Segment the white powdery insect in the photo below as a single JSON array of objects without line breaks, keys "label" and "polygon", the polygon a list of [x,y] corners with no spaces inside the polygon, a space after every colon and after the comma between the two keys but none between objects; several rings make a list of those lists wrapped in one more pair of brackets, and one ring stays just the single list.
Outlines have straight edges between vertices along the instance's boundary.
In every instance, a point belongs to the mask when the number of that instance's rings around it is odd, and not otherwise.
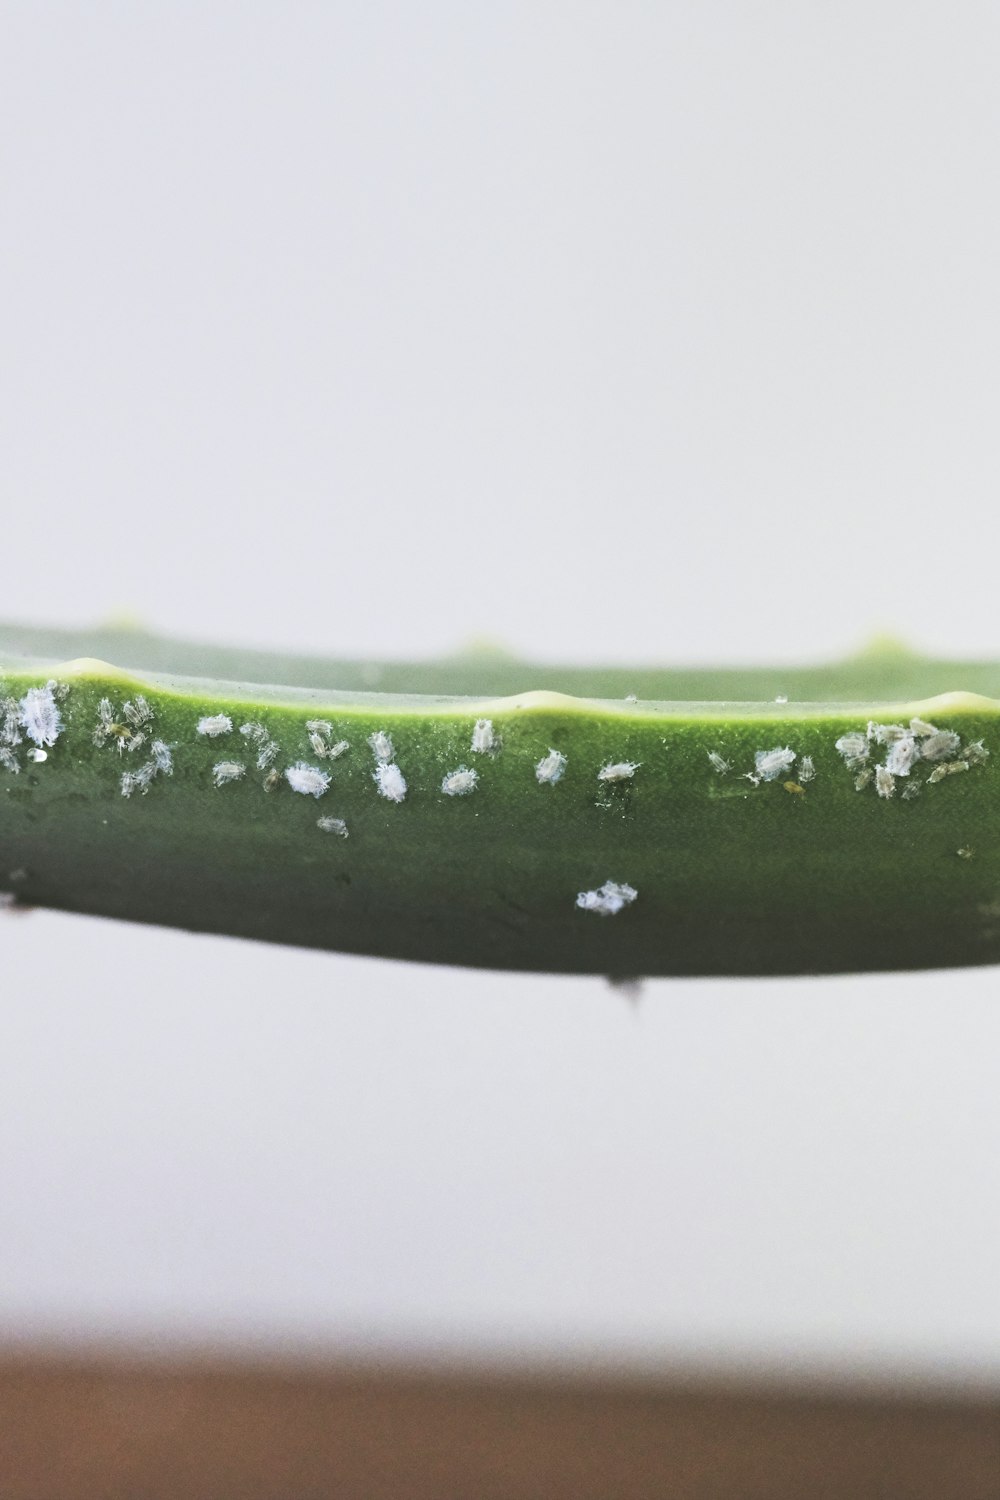
[{"label": "white powdery insect", "polygon": [[306,722],[306,728],[312,753],[319,759],[329,758],[333,759],[344,753],[349,748],[348,741],[340,741],[336,744],[331,744],[332,726],[328,721],[311,720]]},{"label": "white powdery insect", "polygon": [[38,747],[54,745],[63,726],[55,695],[57,685],[55,681],[49,681],[44,687],[28,689],[19,704],[20,713],[19,720],[27,735]]},{"label": "white powdery insect", "polygon": [[907,782],[901,794],[902,800],[912,800],[920,794],[921,790],[921,782],[915,778]]},{"label": "white powdery insect", "polygon": [[870,749],[867,737],[859,732],[852,732],[841,736],[835,743],[835,747],[845,761],[849,769],[859,770],[869,755]]},{"label": "white powdery insect", "polygon": [[343,838],[348,838],[349,832],[345,820],[340,818],[324,816],[317,819],[317,827],[323,832],[336,835]]},{"label": "white powdery insect", "polygon": [[154,740],[149,748],[157,770],[160,774],[173,775],[172,747],[159,740]]},{"label": "white powdery insect", "polygon": [[453,771],[446,774],[441,783],[442,792],[450,796],[460,796],[467,795],[475,789],[478,779],[478,771],[464,766],[460,766]]},{"label": "white powdery insect", "polygon": [[968,761],[964,759],[952,762],[938,763],[927,779],[927,785],[936,784],[950,775],[968,771],[970,767]]},{"label": "white powdery insect", "polygon": [[108,738],[112,736],[116,737],[121,726],[115,725],[113,705],[108,698],[102,698],[99,703],[97,711],[98,723],[92,734],[93,743],[100,748],[104,746]]},{"label": "white powdery insect", "polygon": [[217,715],[202,716],[197,722],[197,733],[212,738],[220,736],[231,732],[233,727],[231,718],[225,714],[215,714]]},{"label": "white powdery insect", "polygon": [[936,730],[924,740],[920,748],[920,752],[923,759],[931,761],[941,761],[954,756],[960,750],[961,740],[959,735],[952,731],[944,731]]},{"label": "white powdery insect", "polygon": [[765,781],[775,780],[791,767],[796,759],[796,753],[788,747],[777,747],[770,750],[760,750],[755,753],[755,773],[758,778]]},{"label": "white powdery insect", "polygon": [[18,745],[23,741],[20,704],[12,697],[6,697],[0,707],[3,721],[0,727],[0,742],[11,747]]},{"label": "white powdery insect", "polygon": [[815,766],[812,757],[808,756],[801,757],[799,769],[798,778],[800,783],[807,783],[814,779],[816,774]]},{"label": "white powdery insect", "polygon": [[535,776],[540,785],[550,785],[560,781],[565,771],[567,763],[567,757],[560,751],[550,748],[547,755],[540,760],[535,767]]},{"label": "white powdery insect", "polygon": [[326,792],[331,779],[330,774],[303,762],[299,762],[284,771],[285,778],[294,792],[319,798]]},{"label": "white powdery insect", "polygon": [[877,766],[875,770],[875,782],[877,794],[883,798],[891,798],[895,792],[895,781],[891,772],[884,766]]},{"label": "white powdery insect", "polygon": [[708,751],[707,756],[711,766],[714,771],[719,774],[727,774],[731,768],[731,763],[720,754],[715,751]]},{"label": "white powdery insect", "polygon": [[867,736],[869,740],[874,739],[878,745],[888,745],[893,743],[909,733],[905,726],[898,724],[885,724],[869,721],[867,728]]},{"label": "white powdery insect", "polygon": [[913,765],[921,754],[921,749],[911,733],[905,733],[891,742],[885,762],[885,769],[893,776],[908,776]]},{"label": "white powdery insect", "polygon": [[860,792],[866,789],[871,783],[873,779],[873,772],[871,768],[867,767],[858,774],[855,779],[854,786],[856,791]]},{"label": "white powdery insect", "polygon": [[917,717],[912,717],[910,721],[910,731],[918,738],[925,738],[933,735],[939,732],[935,726]]},{"label": "white powdery insect", "polygon": [[373,774],[373,778],[376,782],[379,794],[389,800],[398,803],[402,802],[406,796],[407,784],[399,767],[393,763],[381,762]]},{"label": "white powdery insect", "polygon": [[319,759],[335,759],[344,754],[349,748],[349,742],[342,740],[332,745],[328,741],[318,734],[310,734],[309,740],[312,751]]},{"label": "white powdery insect", "polygon": [[578,893],[575,904],[577,908],[606,916],[616,914],[636,900],[638,893],[636,889],[627,884],[608,880],[598,889]]},{"label": "white powdery insect", "polygon": [[474,753],[489,754],[498,748],[491,719],[478,719],[473,729],[471,741],[471,749]]},{"label": "white powdery insect", "polygon": [[143,695],[137,695],[134,701],[128,701],[123,706],[123,715],[133,728],[139,729],[149,725],[154,717],[153,711]]},{"label": "white powdery insect", "polygon": [[0,745],[0,766],[3,766],[11,774],[19,774],[20,770],[20,766],[13,750],[5,745]]},{"label": "white powdery insect", "polygon": [[989,757],[990,753],[981,740],[969,744],[963,753],[965,759],[970,766],[983,765]]},{"label": "white powdery insect", "polygon": [[104,747],[109,739],[113,741],[120,755],[127,751],[132,752],[141,747],[147,739],[147,731],[154,718],[153,712],[143,695],[137,695],[134,701],[125,702],[122,709],[122,722],[116,722],[113,704],[106,698],[102,698],[98,705],[98,723],[92,735],[93,743],[100,748]]},{"label": "white powdery insect", "polygon": [[369,736],[368,742],[377,761],[381,763],[387,763],[393,761],[395,753],[392,740],[388,733],[380,730]]},{"label": "white powdery insect", "polygon": [[214,784],[217,788],[232,782],[242,779],[246,773],[246,766],[242,763],[230,760],[217,762],[214,766],[212,774]]},{"label": "white powdery insect", "polygon": [[622,763],[608,763],[599,771],[597,779],[602,782],[617,782],[632,779],[642,763],[620,762]]},{"label": "white powdery insect", "polygon": [[158,768],[155,761],[151,760],[146,762],[136,770],[124,772],[121,777],[120,787],[122,796],[129,797],[136,791],[140,791],[142,795],[146,795],[157,773]]}]

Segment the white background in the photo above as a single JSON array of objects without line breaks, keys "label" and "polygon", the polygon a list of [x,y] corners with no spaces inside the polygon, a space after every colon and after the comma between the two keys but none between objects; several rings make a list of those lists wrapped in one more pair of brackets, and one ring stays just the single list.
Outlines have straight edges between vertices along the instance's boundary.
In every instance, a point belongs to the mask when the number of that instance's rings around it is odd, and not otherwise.
[{"label": "white background", "polygon": [[[1000,371],[1000,25],[992,5],[703,3],[358,4],[60,4],[0,3],[0,482],[5,617],[71,626],[127,610],[166,633],[342,654],[435,655],[483,635],[536,659],[672,662],[826,658],[886,629],[936,653],[1000,653],[996,576]],[[268,1346],[671,1362],[684,1359],[945,1376],[1000,1370],[999,999],[993,971],[794,982],[648,983],[638,1008],[599,982],[412,968],[37,913],[3,921],[0,943],[0,1328],[8,1336],[225,1340]]]}]

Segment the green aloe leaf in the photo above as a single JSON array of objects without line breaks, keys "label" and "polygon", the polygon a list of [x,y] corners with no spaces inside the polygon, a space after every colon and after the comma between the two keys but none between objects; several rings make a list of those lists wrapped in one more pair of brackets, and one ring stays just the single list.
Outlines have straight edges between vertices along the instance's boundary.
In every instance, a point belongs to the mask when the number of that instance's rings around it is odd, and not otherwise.
[{"label": "green aloe leaf", "polygon": [[336,950],[465,965],[620,976],[784,974],[994,963],[1000,956],[1000,800],[995,785],[1000,747],[1000,665],[926,661],[886,644],[844,664],[810,669],[674,670],[538,667],[483,650],[436,664],[324,662],[166,642],[133,630],[61,632],[2,627],[0,638],[0,882],[8,901]]}]

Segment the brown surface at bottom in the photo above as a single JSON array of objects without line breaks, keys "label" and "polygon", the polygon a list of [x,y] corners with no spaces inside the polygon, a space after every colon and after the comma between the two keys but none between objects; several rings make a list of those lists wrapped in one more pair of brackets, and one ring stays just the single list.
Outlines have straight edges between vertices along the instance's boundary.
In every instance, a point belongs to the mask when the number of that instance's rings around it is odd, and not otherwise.
[{"label": "brown surface at bottom", "polygon": [[997,1500],[1000,1495],[1000,1403],[985,1399],[788,1394],[721,1386],[406,1373],[376,1374],[340,1369],[290,1369],[18,1359],[0,1363],[0,1496],[8,1500],[313,1500],[313,1496],[350,1500],[621,1500],[660,1496],[675,1500],[883,1500]]}]

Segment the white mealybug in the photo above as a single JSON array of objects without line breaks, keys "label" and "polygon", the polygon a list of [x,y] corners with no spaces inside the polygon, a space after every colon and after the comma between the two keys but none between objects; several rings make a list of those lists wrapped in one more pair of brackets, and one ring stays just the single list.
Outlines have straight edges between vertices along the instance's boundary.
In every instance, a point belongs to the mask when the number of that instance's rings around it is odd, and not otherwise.
[{"label": "white mealybug", "polygon": [[293,791],[318,798],[326,792],[331,779],[330,774],[303,762],[299,762],[284,771],[285,778]]},{"label": "white mealybug", "polygon": [[234,761],[219,761],[213,768],[213,782],[217,788],[243,778],[246,772],[245,764]]},{"label": "white mealybug", "polygon": [[855,790],[858,792],[865,790],[871,783],[873,779],[873,772],[870,767],[866,767],[856,776],[854,784]]},{"label": "white mealybug", "polygon": [[775,780],[791,767],[796,759],[796,753],[788,747],[777,747],[770,750],[760,750],[755,753],[755,773],[758,778],[765,781]]},{"label": "white mealybug", "polygon": [[991,754],[980,739],[969,744],[963,753],[966,761],[971,766],[984,764]]},{"label": "white mealybug", "polygon": [[137,730],[150,724],[154,717],[153,711],[144,696],[136,695],[134,701],[128,701],[123,706],[123,714],[127,721]]},{"label": "white mealybug", "polygon": [[938,761],[947,759],[954,756],[960,749],[961,741],[960,736],[953,731],[941,730],[935,732],[924,740],[920,748],[921,757],[930,761]]},{"label": "white mealybug", "polygon": [[379,794],[391,801],[399,803],[403,801],[406,795],[407,785],[400,768],[393,763],[380,762],[373,774],[373,778],[376,782]]},{"label": "white mealybug", "polygon": [[485,754],[492,752],[498,747],[491,720],[482,718],[477,720],[472,732],[471,749],[474,753]]},{"label": "white mealybug", "polygon": [[21,743],[23,739],[21,731],[21,711],[19,703],[12,697],[6,697],[0,707],[3,717],[3,723],[0,729],[0,739],[5,745],[13,747]]},{"label": "white mealybug", "polygon": [[56,682],[50,680],[44,687],[28,689],[20,701],[20,723],[29,738],[39,747],[53,745],[63,727],[55,696]]},{"label": "white mealybug", "polygon": [[20,770],[20,766],[13,750],[5,745],[0,745],[0,766],[3,766],[11,774],[19,774]]},{"label": "white mealybug", "polygon": [[266,770],[271,766],[278,753],[279,747],[275,740],[268,738],[260,745],[256,761],[257,770]]},{"label": "white mealybug", "polygon": [[867,728],[867,736],[869,740],[873,739],[880,745],[890,745],[909,732],[902,724],[885,724],[869,721]]},{"label": "white mealybug", "polygon": [[368,742],[377,761],[381,763],[387,763],[393,761],[395,753],[391,737],[385,732],[380,730],[375,732],[369,737]]},{"label": "white mealybug", "polygon": [[936,784],[950,775],[968,771],[969,763],[966,759],[957,761],[938,763],[927,778],[927,784]]},{"label": "white mealybug", "polygon": [[251,721],[240,726],[240,733],[257,747],[256,767],[260,770],[266,770],[272,763],[278,754],[279,748],[277,742],[270,737],[264,725]]},{"label": "white mealybug", "polygon": [[108,736],[114,733],[115,729],[113,705],[109,699],[105,697],[99,701],[97,712],[98,718],[98,725],[93,734],[93,741],[99,747],[103,746]]},{"label": "white mealybug", "polygon": [[884,798],[891,798],[895,792],[895,781],[891,772],[884,765],[875,767],[875,781],[877,794]]},{"label": "white mealybug", "polygon": [[901,794],[903,800],[912,800],[920,794],[921,788],[921,784],[918,779],[914,778],[908,781]]},{"label": "white mealybug", "polygon": [[912,717],[910,721],[910,731],[918,738],[929,737],[939,732],[935,726],[917,717]]},{"label": "white mealybug", "polygon": [[813,758],[807,755],[802,757],[800,763],[798,777],[800,783],[807,783],[814,779],[816,774]]},{"label": "white mealybug", "polygon": [[335,745],[331,745],[332,727],[328,721],[310,720],[306,725],[310,746],[317,758],[335,758],[347,749],[348,745],[346,741],[341,741]]},{"label": "white mealybug", "polygon": [[350,835],[345,820],[340,818],[324,816],[317,819],[317,826],[321,831],[346,838]]},{"label": "white mealybug", "polygon": [[132,796],[132,792],[141,792],[144,797],[157,775],[174,775],[174,762],[169,745],[163,744],[162,739],[155,739],[150,746],[151,756],[133,771],[124,771],[121,775],[121,796]]},{"label": "white mealybug", "polygon": [[637,769],[639,769],[641,763],[623,762],[619,763],[607,763],[598,773],[598,780],[604,782],[614,782],[632,779]]},{"label": "white mealybug", "polygon": [[223,713],[201,717],[197,724],[197,733],[203,735],[214,738],[231,732],[233,727],[231,718]]},{"label": "white mealybug", "polygon": [[567,756],[558,750],[550,748],[547,755],[540,760],[535,767],[535,775],[539,784],[543,785],[556,783],[561,779],[565,771],[567,763]]},{"label": "white mealybug", "polygon": [[913,764],[920,756],[921,750],[912,734],[905,733],[890,744],[884,767],[892,776],[908,776]]},{"label": "white mealybug", "polygon": [[152,782],[157,774],[158,769],[155,761],[151,760],[146,762],[136,770],[124,772],[121,777],[120,787],[123,796],[129,797],[137,790],[146,795]]},{"label": "white mealybug", "polygon": [[835,743],[835,747],[844,759],[849,769],[858,770],[869,755],[870,751],[867,737],[859,732],[852,732],[841,736]]},{"label": "white mealybug", "polygon": [[715,751],[708,751],[707,756],[711,766],[714,771],[719,774],[727,774],[731,768],[731,763],[720,754]]},{"label": "white mealybug", "polygon": [[158,772],[169,775],[173,774],[172,748],[160,740],[154,740],[149,748]]},{"label": "white mealybug", "polygon": [[575,904],[577,908],[603,915],[614,915],[637,899],[638,891],[629,885],[608,880],[598,889],[578,893]]},{"label": "white mealybug", "polygon": [[[99,724],[93,735],[94,743],[102,747],[110,736],[115,740],[120,755],[127,751],[131,753],[140,748],[145,742],[155,715],[143,695],[136,695],[135,700],[124,702],[122,710],[122,723],[113,722],[113,709],[108,699],[101,699],[98,710]],[[133,776],[139,776],[139,772],[134,772]],[[148,790],[148,783],[142,790]]]},{"label": "white mealybug", "polygon": [[475,789],[478,779],[478,772],[474,769],[470,769],[464,766],[460,766],[453,771],[446,774],[441,783],[442,792],[450,796],[460,796],[469,794]]}]

